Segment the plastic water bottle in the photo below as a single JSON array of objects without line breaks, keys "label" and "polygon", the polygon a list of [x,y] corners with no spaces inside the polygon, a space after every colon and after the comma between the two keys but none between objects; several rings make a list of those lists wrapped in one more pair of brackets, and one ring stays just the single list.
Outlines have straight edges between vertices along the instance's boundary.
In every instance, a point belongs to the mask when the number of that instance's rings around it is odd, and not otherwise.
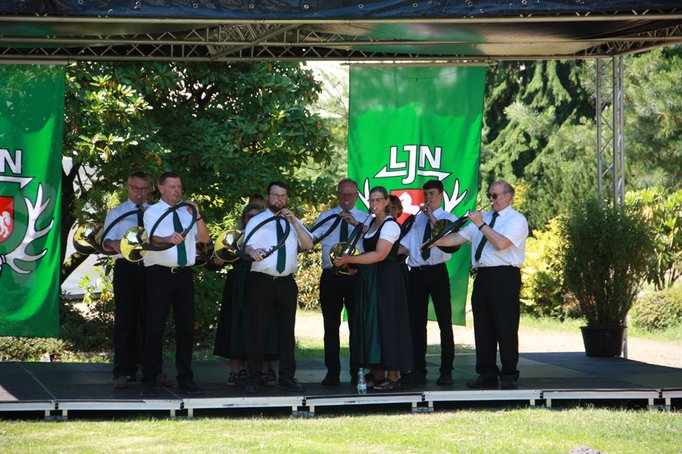
[{"label": "plastic water bottle", "polygon": [[367,385],[365,379],[364,370],[365,369],[361,368],[358,370],[357,381],[357,393],[363,395],[367,393]]}]

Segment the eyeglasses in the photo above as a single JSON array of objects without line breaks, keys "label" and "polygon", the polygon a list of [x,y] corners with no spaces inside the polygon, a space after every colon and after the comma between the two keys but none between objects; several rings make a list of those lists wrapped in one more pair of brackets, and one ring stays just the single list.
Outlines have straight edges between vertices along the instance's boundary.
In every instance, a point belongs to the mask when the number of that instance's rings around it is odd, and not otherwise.
[{"label": "eyeglasses", "polygon": [[269,193],[268,196],[271,197],[279,199],[285,199],[287,198],[287,194],[279,194]]},{"label": "eyeglasses", "polygon": [[369,201],[370,203],[375,202],[377,202],[381,200],[385,200],[387,198],[385,197],[382,197],[378,198],[370,198]]},{"label": "eyeglasses", "polygon": [[489,193],[487,194],[489,199],[496,200],[497,200],[498,196],[499,196],[506,193],[506,190],[505,192],[499,193]]},{"label": "eyeglasses", "polygon": [[130,189],[135,192],[145,192],[149,190],[149,187],[139,187],[131,185],[128,185],[129,189]]}]

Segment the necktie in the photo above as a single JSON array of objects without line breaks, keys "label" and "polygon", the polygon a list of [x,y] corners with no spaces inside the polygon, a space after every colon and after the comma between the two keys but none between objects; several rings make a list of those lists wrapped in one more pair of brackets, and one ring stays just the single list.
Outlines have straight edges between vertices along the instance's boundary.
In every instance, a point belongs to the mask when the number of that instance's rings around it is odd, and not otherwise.
[{"label": "necktie", "polygon": [[342,242],[346,242],[348,239],[348,223],[344,220],[341,221],[340,232],[340,236],[339,241]]},{"label": "necktie", "polygon": [[[187,254],[184,242],[176,245],[177,249],[177,259],[179,267],[183,267],[187,265]],[[183,231],[182,224],[181,224],[177,210],[173,210],[173,221],[174,231],[179,233]]]},{"label": "necktie", "polygon": [[144,226],[143,217],[143,213],[142,206],[141,204],[137,204],[136,207],[137,211],[136,216],[137,214],[137,224],[139,227],[143,227]]},{"label": "necktie", "polygon": [[[482,254],[482,251],[484,247],[487,242],[487,239],[484,235],[483,238],[479,244],[475,252],[475,261],[478,262]],[[496,220],[499,215],[498,212],[493,212],[492,219],[489,225],[490,228],[493,228]]]},{"label": "necktie", "polygon": [[[422,242],[423,243],[429,240],[431,237],[432,230],[430,221],[427,218],[427,220],[423,237]],[[428,260],[430,257],[430,248],[424,248],[421,253],[423,260]]]},{"label": "necktie", "polygon": [[[277,261],[276,268],[277,272],[281,273],[285,270],[286,262],[286,248],[284,245],[278,249],[277,254]],[[277,242],[279,243],[283,236],[284,230],[280,223],[279,219],[276,223],[277,229],[276,228],[277,238]]]}]

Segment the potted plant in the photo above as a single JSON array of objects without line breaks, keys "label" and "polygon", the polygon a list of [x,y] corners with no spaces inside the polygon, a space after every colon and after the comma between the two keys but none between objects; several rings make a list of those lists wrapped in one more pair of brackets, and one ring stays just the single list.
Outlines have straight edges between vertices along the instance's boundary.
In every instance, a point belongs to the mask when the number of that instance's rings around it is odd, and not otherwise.
[{"label": "potted plant", "polygon": [[563,241],[561,251],[565,287],[577,300],[581,315],[585,318],[587,326],[581,327],[587,356],[621,356],[626,317],[648,272],[648,256],[653,252],[653,243],[647,222],[634,207],[613,207],[595,199],[585,199],[577,204],[573,212],[564,218],[562,224]]}]

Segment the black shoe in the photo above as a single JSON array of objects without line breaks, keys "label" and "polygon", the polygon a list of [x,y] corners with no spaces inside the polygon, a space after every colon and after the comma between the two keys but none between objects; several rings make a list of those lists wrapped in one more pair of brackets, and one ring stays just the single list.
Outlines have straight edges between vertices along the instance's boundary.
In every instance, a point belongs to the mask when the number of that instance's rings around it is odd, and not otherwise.
[{"label": "black shoe", "polygon": [[421,385],[426,384],[427,380],[425,375],[419,372],[413,371],[409,373],[402,375],[400,381],[403,384],[410,384]]},{"label": "black shoe", "polygon": [[188,381],[178,382],[178,389],[180,393],[190,395],[201,395],[205,394],[205,391],[198,387],[192,380]]},{"label": "black shoe", "polygon": [[466,384],[468,388],[475,389],[493,389],[498,387],[498,380],[496,377],[492,378],[486,378],[479,376],[476,380],[467,382]]},{"label": "black shoe", "polygon": [[444,386],[451,386],[453,383],[452,375],[449,371],[448,373],[441,373],[436,383],[437,385]]},{"label": "black shoe", "polygon": [[251,380],[246,383],[245,388],[245,393],[250,394],[255,394],[259,392],[259,381],[258,381]]},{"label": "black shoe", "polygon": [[280,389],[287,391],[294,392],[304,392],[306,389],[293,378],[289,378],[287,379],[280,379],[279,382]]},{"label": "black shoe", "polygon": [[322,381],[321,384],[325,386],[336,386],[340,385],[340,379],[338,376],[334,376],[329,374],[328,373]]},{"label": "black shoe", "polygon": [[127,388],[127,380],[125,376],[119,376],[114,378],[113,383],[113,388],[116,389],[123,389]]},{"label": "black shoe", "polygon": [[172,387],[173,383],[172,382],[163,372],[159,372],[156,377],[154,382],[155,386],[160,387]]},{"label": "black shoe", "polygon": [[143,382],[140,394],[141,397],[156,397],[157,395],[154,384],[154,382]]},{"label": "black shoe", "polygon": [[518,383],[515,379],[506,378],[500,380],[500,387],[503,389],[510,390],[519,388],[518,387]]}]

